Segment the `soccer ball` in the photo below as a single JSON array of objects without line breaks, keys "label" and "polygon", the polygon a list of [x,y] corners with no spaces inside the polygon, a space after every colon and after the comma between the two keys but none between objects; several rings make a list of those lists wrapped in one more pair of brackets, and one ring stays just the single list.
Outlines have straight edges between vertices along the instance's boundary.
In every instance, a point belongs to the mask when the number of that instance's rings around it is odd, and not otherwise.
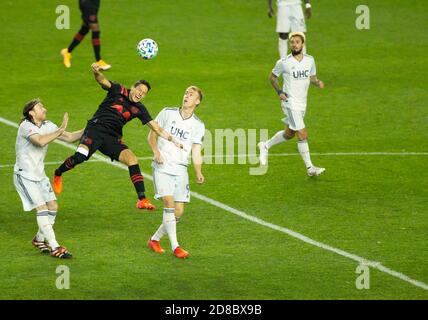
[{"label": "soccer ball", "polygon": [[156,42],[152,39],[147,38],[140,41],[137,46],[137,51],[140,56],[144,59],[151,59],[155,58],[158,52],[158,46]]}]

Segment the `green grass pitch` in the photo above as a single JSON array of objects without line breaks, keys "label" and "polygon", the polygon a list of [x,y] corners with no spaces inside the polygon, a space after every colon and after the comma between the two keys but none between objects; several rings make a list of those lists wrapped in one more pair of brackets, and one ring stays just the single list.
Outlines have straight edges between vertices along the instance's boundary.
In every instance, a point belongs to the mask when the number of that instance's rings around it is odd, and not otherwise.
[{"label": "green grass pitch", "polygon": [[[315,240],[382,264],[423,283],[428,283],[428,251],[427,180],[428,122],[426,79],[428,42],[425,1],[366,0],[370,10],[370,30],[357,30],[355,26],[357,0],[313,1],[313,16],[308,22],[308,52],[316,58],[318,76],[327,84],[324,90],[310,89],[306,119],[314,164],[328,168],[324,176],[309,179],[299,156],[270,157],[268,174],[260,176],[249,175],[250,164],[205,165],[206,184],[198,186],[190,169],[192,190],[273,224],[291,229]],[[192,254],[188,260],[178,260],[169,252],[162,256],[149,252],[145,243],[161,222],[161,210],[151,213],[135,209],[135,194],[126,171],[101,162],[88,162],[64,176],[64,193],[58,198],[60,208],[55,228],[58,240],[75,255],[71,261],[60,261],[40,254],[29,244],[36,230],[35,213],[24,213],[12,181],[12,169],[16,128],[0,123],[0,299],[428,299],[428,291],[376,269],[370,268],[370,289],[360,290],[355,287],[357,262],[239,217],[193,197],[178,228],[179,242]],[[103,0],[99,14],[103,58],[114,67],[104,74],[110,79],[129,85],[139,78],[148,78],[153,88],[144,102],[154,116],[166,105],[179,105],[185,88],[191,84],[199,85],[207,96],[196,112],[211,132],[221,128],[268,129],[270,136],[282,127],[279,101],[266,79],[278,56],[274,19],[268,19],[266,1],[199,0],[151,1]],[[90,71],[93,55],[89,35],[73,53],[72,68],[65,70],[58,51],[68,45],[81,23],[76,0],[35,1],[17,0],[2,2],[0,38],[0,116],[18,123],[24,102],[39,96],[48,108],[48,117],[58,124],[66,110],[70,114],[69,130],[81,129],[105,95],[95,82]],[[135,121],[126,126],[124,140],[140,158],[152,155],[146,139],[149,130]],[[160,48],[158,57],[150,62],[139,59],[135,49],[137,42],[146,36],[155,39]],[[57,31],[55,8],[63,3],[71,7],[71,29]],[[56,267],[63,264],[70,268],[70,290],[59,290],[55,288]],[[51,143],[46,162],[63,161],[73,150]],[[271,153],[296,153],[297,147],[295,141],[276,146]],[[140,160],[143,172],[151,173],[150,160]],[[365,152],[400,153],[396,155],[364,155]],[[146,179],[148,194],[153,195],[152,182]],[[51,177],[55,165],[46,165],[46,172]],[[165,238],[162,245],[169,250],[169,241]],[[325,155],[339,152],[347,155]]]}]

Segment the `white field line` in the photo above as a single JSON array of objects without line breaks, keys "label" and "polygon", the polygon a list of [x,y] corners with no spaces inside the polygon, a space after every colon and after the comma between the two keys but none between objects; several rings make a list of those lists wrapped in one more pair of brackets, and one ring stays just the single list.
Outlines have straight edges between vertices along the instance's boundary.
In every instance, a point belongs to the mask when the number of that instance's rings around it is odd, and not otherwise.
[{"label": "white field line", "polygon": [[[56,162],[44,162],[45,166],[50,165],[59,165],[63,163],[63,161],[58,161]],[[0,165],[0,168],[3,168],[14,167],[14,164],[3,164],[5,165]],[[87,161],[85,162],[100,162],[100,160],[90,159]]]},{"label": "white field line", "polygon": [[[383,156],[428,156],[428,152],[347,152],[325,153],[321,153],[311,152],[311,155],[320,156]],[[234,154],[232,155],[220,155],[204,156],[207,158],[227,158],[250,157],[259,157],[255,154]],[[298,153],[270,153],[268,157],[278,157],[297,156],[301,155]],[[152,160],[154,156],[146,156],[144,157],[138,157],[139,160]],[[64,162],[45,162],[45,165],[54,165],[61,164]],[[0,168],[13,167],[15,164],[6,164],[4,165],[0,165]],[[90,159],[86,162],[100,162],[101,160]]]},{"label": "white field line", "polygon": [[[359,256],[314,240],[304,235],[287,228],[276,225],[231,207],[225,204],[205,196],[196,192],[191,192],[191,195],[196,198],[212,205],[250,221],[274,230],[287,234],[292,237],[300,240],[306,243],[342,256],[373,268],[409,283],[417,287],[428,290],[428,285],[423,282],[413,279],[406,275],[384,266],[379,262],[369,260]],[[92,156],[100,161],[124,170],[128,170],[126,166],[117,162],[112,162],[106,157],[95,154]],[[19,124],[0,117],[0,122],[13,127],[17,128]],[[61,141],[55,140],[54,142],[70,149],[76,149],[75,145]],[[152,176],[143,172],[142,173],[148,180],[153,180]]]},{"label": "white field line", "polygon": [[[311,155],[322,156],[374,156],[378,155],[385,156],[428,156],[428,152],[348,152],[326,153],[318,153],[312,152]],[[237,154],[235,155],[219,155],[205,156],[208,158],[227,158],[250,157],[256,157],[259,155],[251,154]],[[300,153],[270,153],[268,157],[279,157],[296,156],[300,156]],[[154,156],[146,156],[144,157],[138,157],[139,160],[152,160]],[[45,162],[45,165],[54,165],[61,164],[64,162]],[[0,166],[0,168],[13,167],[15,164],[5,164]],[[90,159],[86,162],[101,162],[101,160]]]},{"label": "white field line", "polygon": [[[311,156],[315,155],[316,156],[428,156],[428,152],[333,152],[321,153],[311,152]],[[233,154],[229,155],[225,154],[223,155],[205,155],[204,157],[209,159],[212,158],[228,158],[249,157],[258,157],[258,154]],[[300,153],[269,153],[269,157],[281,157],[296,156],[300,156]],[[147,156],[145,157],[139,157],[140,160],[152,160],[154,156]]]}]

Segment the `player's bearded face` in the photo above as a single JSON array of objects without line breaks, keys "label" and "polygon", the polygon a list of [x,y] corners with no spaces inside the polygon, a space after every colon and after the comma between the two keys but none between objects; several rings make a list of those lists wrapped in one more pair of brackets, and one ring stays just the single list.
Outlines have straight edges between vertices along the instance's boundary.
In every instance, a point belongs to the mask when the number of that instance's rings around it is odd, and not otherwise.
[{"label": "player's bearded face", "polygon": [[146,94],[147,96],[148,88],[143,84],[141,84],[136,87],[132,87],[131,90],[130,95],[130,99],[134,102],[138,102],[145,98]]},{"label": "player's bearded face", "polygon": [[197,91],[193,89],[187,89],[183,97],[183,106],[188,107],[192,107],[197,105],[198,103],[199,105],[199,95]]},{"label": "player's bearded face", "polygon": [[290,42],[291,42],[291,51],[293,55],[297,55],[301,53],[303,48],[303,43],[300,37],[296,36],[292,38]]}]

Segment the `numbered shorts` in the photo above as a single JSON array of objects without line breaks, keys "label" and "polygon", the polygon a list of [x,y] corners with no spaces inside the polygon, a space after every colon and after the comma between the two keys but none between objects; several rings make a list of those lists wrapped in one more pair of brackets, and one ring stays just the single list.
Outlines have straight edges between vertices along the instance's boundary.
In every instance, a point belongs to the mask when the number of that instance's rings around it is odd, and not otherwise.
[{"label": "numbered shorts", "polygon": [[291,130],[296,131],[300,130],[305,128],[304,118],[305,114],[305,110],[298,110],[290,109],[285,102],[281,102],[281,106],[285,116],[282,120]]},{"label": "numbered shorts", "polygon": [[276,32],[279,33],[300,32],[306,32],[306,27],[302,7],[299,3],[295,5],[278,5],[277,20],[277,25]]},{"label": "numbered shorts", "polygon": [[153,179],[155,191],[155,199],[159,199],[165,196],[173,196],[175,202],[190,202],[190,193],[189,180],[187,171],[186,171],[179,175],[171,175],[160,171],[156,169],[153,169]]},{"label": "numbered shorts", "polygon": [[21,199],[23,206],[24,211],[30,211],[35,208],[45,204],[50,201],[56,200],[56,197],[51,186],[50,180],[46,177],[40,181],[35,181],[29,180],[15,173],[14,174],[14,184],[17,191]]},{"label": "numbered shorts", "polygon": [[82,13],[82,19],[85,23],[87,25],[91,23],[98,23],[98,19],[97,16],[100,4],[100,0],[79,0],[79,6],[80,10]]}]

